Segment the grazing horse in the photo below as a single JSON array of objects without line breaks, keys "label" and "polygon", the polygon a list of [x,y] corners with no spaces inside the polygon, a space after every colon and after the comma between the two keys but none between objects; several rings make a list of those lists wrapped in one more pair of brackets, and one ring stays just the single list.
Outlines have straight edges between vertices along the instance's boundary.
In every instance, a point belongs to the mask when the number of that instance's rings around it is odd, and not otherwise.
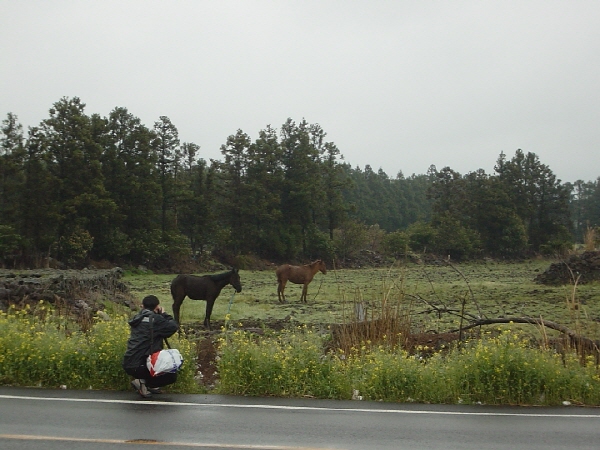
[{"label": "grazing horse", "polygon": [[324,262],[319,259],[309,264],[301,266],[296,266],[288,264],[281,265],[276,269],[276,273],[278,284],[278,298],[281,303],[285,303],[286,301],[284,291],[287,281],[297,284],[303,284],[303,288],[300,301],[306,303],[307,301],[307,288],[316,273],[319,271],[326,275],[326,267]]},{"label": "grazing horse", "polygon": [[175,320],[179,323],[180,311],[180,307],[186,296],[193,300],[206,300],[206,312],[204,322],[205,327],[210,331],[210,318],[215,300],[226,285],[231,284],[238,293],[242,291],[242,287],[239,275],[238,269],[232,269],[231,271],[219,274],[199,276],[189,275],[179,275],[171,282],[171,292],[173,299],[173,311]]}]

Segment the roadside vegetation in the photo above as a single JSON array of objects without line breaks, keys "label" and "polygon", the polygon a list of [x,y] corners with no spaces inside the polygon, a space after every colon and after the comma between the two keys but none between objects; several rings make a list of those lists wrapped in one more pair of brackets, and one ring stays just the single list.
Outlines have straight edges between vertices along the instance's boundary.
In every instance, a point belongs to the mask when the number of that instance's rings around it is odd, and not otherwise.
[{"label": "roadside vegetation", "polygon": [[[78,389],[110,389],[121,390],[129,388],[129,379],[124,373],[121,363],[129,334],[128,315],[116,309],[111,312],[111,320],[105,320],[98,316],[94,318],[92,324],[82,324],[62,314],[46,302],[42,301],[32,309],[28,304],[23,310],[12,307],[6,312],[0,312],[0,384],[4,385]],[[195,376],[195,349],[192,342],[176,335],[171,340],[172,346],[178,348],[187,362],[180,373],[174,392],[198,392]],[[88,331],[81,331],[82,327]]]},{"label": "roadside vegetation", "polygon": [[384,343],[374,346],[369,342],[348,352],[340,349],[323,354],[323,347],[328,338],[311,329],[300,328],[294,331],[258,339],[252,334],[236,331],[221,338],[220,384],[217,392],[241,395],[300,397],[385,401],[400,402],[543,405],[575,404],[584,405],[598,405],[600,401],[600,376],[594,359],[590,358],[582,365],[576,354],[571,353],[564,357],[553,351],[530,347],[529,337],[510,331],[504,331],[494,336],[492,332],[445,351],[433,351],[422,345],[414,354]]},{"label": "roadside vegetation", "polygon": [[[532,282],[536,274],[548,267],[548,260],[516,263],[485,263],[421,265],[399,262],[386,269],[329,270],[327,275],[318,274],[309,287],[307,304],[298,303],[302,286],[288,285],[288,304],[278,303],[274,270],[240,271],[244,289],[240,295],[226,288],[214,305],[212,334],[202,329],[205,302],[186,299],[182,307],[183,334],[171,340],[171,345],[180,349],[187,361],[172,392],[375,400],[399,402],[513,404],[555,405],[559,404],[600,405],[600,376],[597,347],[579,347],[558,330],[545,326],[545,321],[559,324],[592,341],[600,339],[600,285],[596,282],[578,286],[542,286]],[[0,315],[0,384],[77,389],[128,389],[128,380],[120,365],[128,334],[127,319],[133,314],[107,300],[105,311],[84,328],[47,303],[21,309],[13,307]],[[124,279],[136,299],[152,293],[170,310],[169,283],[175,276],[147,274],[128,273]],[[214,343],[216,376],[210,384],[203,379],[202,343]],[[497,319],[519,317],[541,318],[538,324],[500,323],[466,329],[468,324],[481,317]]]}]

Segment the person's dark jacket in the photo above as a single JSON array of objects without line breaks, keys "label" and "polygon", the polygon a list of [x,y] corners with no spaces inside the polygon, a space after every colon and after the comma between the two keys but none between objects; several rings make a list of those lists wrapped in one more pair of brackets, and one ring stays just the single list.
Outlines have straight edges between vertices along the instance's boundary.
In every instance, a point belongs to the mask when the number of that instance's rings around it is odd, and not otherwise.
[{"label": "person's dark jacket", "polygon": [[163,348],[163,339],[172,336],[179,328],[177,322],[167,313],[158,314],[146,309],[142,309],[138,314],[129,321],[131,332],[127,345],[127,349],[124,355],[122,364],[125,369],[138,367],[145,364],[147,356]]}]

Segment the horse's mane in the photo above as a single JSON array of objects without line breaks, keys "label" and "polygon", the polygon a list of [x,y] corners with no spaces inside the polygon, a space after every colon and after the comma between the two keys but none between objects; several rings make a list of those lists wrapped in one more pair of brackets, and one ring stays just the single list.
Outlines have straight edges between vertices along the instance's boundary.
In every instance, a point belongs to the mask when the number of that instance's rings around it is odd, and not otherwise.
[{"label": "horse's mane", "polygon": [[227,271],[229,272],[219,273],[221,274],[208,275],[209,278],[213,281],[220,281],[224,279],[229,277],[231,275],[232,271]]}]

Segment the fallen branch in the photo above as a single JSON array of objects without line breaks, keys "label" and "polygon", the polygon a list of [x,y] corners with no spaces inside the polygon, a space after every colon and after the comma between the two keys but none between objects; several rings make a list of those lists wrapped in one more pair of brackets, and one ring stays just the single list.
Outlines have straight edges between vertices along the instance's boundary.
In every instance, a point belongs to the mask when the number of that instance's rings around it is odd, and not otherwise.
[{"label": "fallen branch", "polygon": [[516,323],[537,325],[558,331],[563,334],[569,337],[571,343],[575,345],[578,349],[580,348],[594,351],[596,355],[600,355],[600,343],[591,339],[579,335],[575,332],[567,327],[552,321],[545,320],[541,318],[525,317],[509,317],[507,318],[477,319],[468,325],[455,330],[449,331],[455,333],[465,331],[479,326],[497,324],[501,324]]},{"label": "fallen branch", "polygon": [[429,306],[429,309],[425,309],[418,312],[415,314],[425,314],[436,313],[440,319],[442,314],[446,313],[457,317],[468,318],[472,320],[478,320],[479,316],[465,312],[461,313],[461,311],[457,309],[453,309],[446,306],[437,306],[418,295],[407,295],[407,297],[413,298],[420,301]]}]

